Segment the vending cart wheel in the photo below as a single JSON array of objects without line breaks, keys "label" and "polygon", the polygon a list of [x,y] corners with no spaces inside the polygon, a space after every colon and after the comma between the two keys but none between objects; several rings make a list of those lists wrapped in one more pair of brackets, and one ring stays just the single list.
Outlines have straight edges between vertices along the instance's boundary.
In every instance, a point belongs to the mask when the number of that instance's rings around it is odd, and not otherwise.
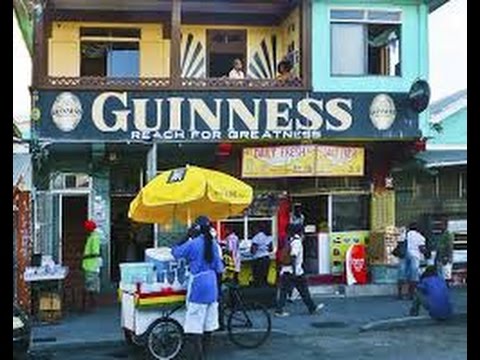
[{"label": "vending cart wheel", "polygon": [[167,360],[174,359],[182,350],[184,343],[184,334],[182,325],[176,320],[171,318],[165,317],[156,320],[149,328],[147,337],[146,346],[150,359],[161,360]]}]

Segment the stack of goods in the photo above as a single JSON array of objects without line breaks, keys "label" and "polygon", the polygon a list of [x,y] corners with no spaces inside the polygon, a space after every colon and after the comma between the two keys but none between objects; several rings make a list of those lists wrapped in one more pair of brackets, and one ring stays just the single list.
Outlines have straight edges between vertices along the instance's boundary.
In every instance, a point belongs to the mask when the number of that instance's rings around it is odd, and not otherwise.
[{"label": "stack of goods", "polygon": [[61,319],[62,311],[60,295],[56,293],[45,292],[40,295],[39,307],[39,311],[38,316],[41,321],[50,322],[55,322]]},{"label": "stack of goods", "polygon": [[401,230],[396,227],[392,226],[388,226],[385,230],[384,242],[385,254],[385,264],[393,265],[398,263],[398,259],[391,254],[395,248],[401,237]]},{"label": "stack of goods", "polygon": [[369,246],[370,268],[372,282],[378,284],[393,284],[397,282],[398,270],[397,266],[398,264],[398,258],[392,255],[392,253],[396,246],[401,236],[401,232],[398,228],[391,226],[385,228],[385,232],[377,232],[371,237]]},{"label": "stack of goods", "polygon": [[146,263],[129,263],[121,264],[121,290],[135,292],[137,299],[137,306],[152,306],[166,304],[180,303],[185,301],[189,274],[185,261],[175,261],[171,253],[171,248],[146,249],[145,256]]}]

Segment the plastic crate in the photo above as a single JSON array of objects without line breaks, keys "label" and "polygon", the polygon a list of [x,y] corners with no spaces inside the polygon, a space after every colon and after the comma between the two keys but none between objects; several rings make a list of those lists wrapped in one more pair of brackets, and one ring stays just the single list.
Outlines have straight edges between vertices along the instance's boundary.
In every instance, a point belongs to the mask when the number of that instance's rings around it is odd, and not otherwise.
[{"label": "plastic crate", "polygon": [[126,263],[120,264],[121,282],[124,284],[149,283],[154,283],[156,276],[154,263],[144,262],[141,263]]}]

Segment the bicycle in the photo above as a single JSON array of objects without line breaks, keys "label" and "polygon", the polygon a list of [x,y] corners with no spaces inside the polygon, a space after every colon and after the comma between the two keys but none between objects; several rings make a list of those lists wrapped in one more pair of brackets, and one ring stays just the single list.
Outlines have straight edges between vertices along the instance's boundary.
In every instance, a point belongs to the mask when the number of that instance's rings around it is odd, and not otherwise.
[{"label": "bicycle", "polygon": [[[226,288],[226,301],[222,301],[224,312],[224,321],[226,318],[226,328],[229,340],[239,347],[252,349],[260,346],[269,338],[271,331],[271,316],[264,306],[256,302],[246,303],[240,294],[239,285],[228,282],[224,284]],[[184,304],[167,309],[165,308],[161,317],[157,319],[151,324],[146,333],[141,340],[137,339],[136,343],[145,346],[149,357],[156,360],[168,360],[177,358],[182,352],[185,344],[185,336],[182,325],[176,320],[170,317],[177,311],[184,307]]]}]

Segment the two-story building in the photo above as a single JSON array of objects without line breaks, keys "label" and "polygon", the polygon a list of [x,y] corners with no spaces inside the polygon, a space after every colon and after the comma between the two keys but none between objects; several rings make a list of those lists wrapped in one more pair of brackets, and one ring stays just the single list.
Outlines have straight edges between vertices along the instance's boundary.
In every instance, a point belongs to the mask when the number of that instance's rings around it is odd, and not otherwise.
[{"label": "two-story building", "polygon": [[[103,233],[103,290],[108,293],[118,278],[118,263],[124,261],[129,239],[128,205],[139,189],[161,170],[193,164],[222,170],[253,184],[256,197],[251,209],[241,218],[229,219],[242,239],[250,238],[259,221],[268,224],[275,240],[283,234],[292,203],[302,203],[306,221],[308,273],[334,276],[342,273],[345,247],[365,240],[370,230],[394,223],[394,197],[388,181],[391,164],[409,159],[421,134],[419,124],[427,115],[417,111],[411,87],[417,80],[428,80],[428,13],[447,1],[403,0],[390,1],[332,0],[205,0],[153,0],[131,1],[99,0],[50,0],[35,8],[35,21],[33,101],[35,168],[35,252],[49,253],[71,269],[66,284],[67,301],[74,302],[81,283],[80,262],[84,239],[82,224],[87,217],[95,219]],[[175,238],[176,226],[151,229],[137,250],[169,242]],[[229,77],[235,59],[241,61],[243,76]],[[327,241],[319,241],[319,232],[327,233]]]}]

